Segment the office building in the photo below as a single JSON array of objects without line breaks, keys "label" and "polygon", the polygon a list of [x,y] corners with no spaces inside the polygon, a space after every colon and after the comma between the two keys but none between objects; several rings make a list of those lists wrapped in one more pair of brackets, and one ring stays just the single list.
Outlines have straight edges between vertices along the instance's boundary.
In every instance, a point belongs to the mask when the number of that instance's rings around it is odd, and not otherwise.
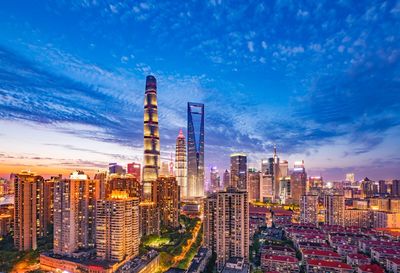
[{"label": "office building", "polygon": [[156,184],[160,169],[160,144],[158,120],[157,89],[156,77],[150,75],[146,77],[145,97],[144,104],[144,152],[142,180],[142,189],[140,209],[140,229],[141,235],[159,234],[159,230],[160,226],[159,221],[159,208],[156,202],[157,198],[157,189]]},{"label": "office building", "polygon": [[326,195],[324,199],[325,213],[325,224],[332,225],[338,225],[343,226],[344,224],[345,210],[345,199],[343,195]]},{"label": "office building", "polygon": [[208,247],[214,248],[217,256],[217,269],[221,270],[230,257],[242,257],[247,264],[249,261],[249,212],[248,193],[233,187],[227,187],[226,191],[221,191],[211,195],[205,201],[205,207],[204,230],[205,242]]},{"label": "office building", "polygon": [[262,173],[260,176],[260,201],[265,202],[269,201],[273,201],[274,197],[274,192],[273,188],[274,178],[272,174],[270,174]]},{"label": "office building", "polygon": [[308,194],[310,195],[302,195],[300,201],[300,222],[303,223],[317,224],[318,222],[318,195],[314,195]]},{"label": "office building", "polygon": [[210,186],[209,190],[210,192],[214,192],[220,189],[221,187],[220,182],[220,178],[218,169],[216,166],[212,166],[210,170]]},{"label": "office building", "polygon": [[247,180],[247,157],[245,154],[241,153],[235,153],[230,155],[230,164],[231,172],[230,170],[231,177],[230,181],[231,185],[232,186],[242,190],[246,190],[248,189]]},{"label": "office building", "polygon": [[188,126],[187,124],[188,131],[187,154],[188,152],[187,161],[187,168],[188,190],[188,197],[200,197],[204,196],[204,177],[205,179],[204,170],[204,104],[188,102],[188,107],[187,111],[188,117]]},{"label": "office building", "polygon": [[54,186],[54,254],[70,256],[79,249],[93,248],[95,244],[95,220],[96,201],[99,197],[94,180],[91,180],[87,175],[80,171],[76,171],[71,174],[69,178],[55,181]]},{"label": "office building", "polygon": [[143,181],[143,192],[142,201],[147,201],[151,202],[155,201],[155,191],[153,185],[158,177],[160,166],[160,143],[159,134],[158,117],[157,94],[157,85],[156,78],[150,75],[146,77],[145,97],[144,104],[144,146]]},{"label": "office building", "polygon": [[274,153],[272,158],[270,158],[270,171],[274,178],[273,191],[274,189],[274,200],[279,200],[280,198],[280,181],[281,175],[279,165],[280,167],[280,160],[277,154],[277,150],[275,144],[274,147]]},{"label": "office building", "polygon": [[179,134],[176,140],[175,161],[175,176],[177,181],[180,188],[180,199],[184,199],[186,198],[188,194],[187,189],[188,189],[187,184],[187,171],[186,152],[186,148],[185,137],[183,133],[182,129],[180,129]]},{"label": "office building", "polygon": [[292,193],[291,178],[290,176],[287,176],[279,178],[280,186],[280,194],[279,199],[282,204],[289,204],[293,202],[292,199]]},{"label": "office building", "polygon": [[288,161],[287,160],[283,160],[279,162],[279,173],[280,177],[290,176],[289,175]]},{"label": "office building", "polygon": [[135,197],[130,197],[128,193],[124,191],[113,190],[109,198],[97,201],[96,223],[96,252],[99,259],[118,262],[135,257],[139,254],[139,246],[140,242],[139,231],[139,199]]},{"label": "office building", "polygon": [[355,182],[355,174],[353,173],[347,173],[346,176],[345,181],[353,183]]},{"label": "office building", "polygon": [[179,189],[177,181],[174,176],[160,176],[157,180],[157,198],[156,202],[159,207],[160,217],[160,223],[162,227],[167,228],[174,228],[179,226],[178,215],[179,217]]},{"label": "office building", "polygon": [[137,181],[141,181],[141,165],[140,163],[132,162],[127,164],[127,174],[129,174],[133,175],[136,179]]},{"label": "office building", "polygon": [[249,200],[252,201],[260,201],[260,188],[261,176],[261,172],[258,171],[254,168],[249,168],[248,171],[248,176],[249,194]]},{"label": "office building", "polygon": [[109,163],[109,174],[122,174],[126,173],[125,169],[120,165],[119,165],[116,163]]},{"label": "office building", "polygon": [[306,192],[307,176],[304,166],[304,161],[299,161],[295,162],[293,171],[291,175],[291,187],[292,199],[294,204],[299,204],[300,202],[301,196],[302,196],[307,193]]},{"label": "office building", "polygon": [[14,244],[17,249],[21,251],[34,250],[37,248],[37,237],[44,236],[43,203],[43,184],[44,178],[30,171],[23,171],[16,175],[15,174],[14,183],[15,196],[14,213]]},{"label": "office building", "polygon": [[229,170],[226,169],[224,173],[223,172],[223,177],[222,182],[221,189],[228,187],[230,184],[230,174]]}]

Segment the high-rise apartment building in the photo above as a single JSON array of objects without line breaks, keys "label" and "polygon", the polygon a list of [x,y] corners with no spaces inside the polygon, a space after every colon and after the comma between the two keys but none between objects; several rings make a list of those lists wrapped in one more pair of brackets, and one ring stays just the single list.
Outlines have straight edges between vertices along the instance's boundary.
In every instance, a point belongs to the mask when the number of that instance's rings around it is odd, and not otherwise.
[{"label": "high-rise apartment building", "polygon": [[129,197],[135,197],[140,198],[141,196],[141,187],[140,183],[133,174],[110,174],[107,179],[106,194],[106,199],[110,196],[112,192],[117,190],[122,191],[126,191]]},{"label": "high-rise apartment building", "polygon": [[141,180],[141,165],[140,163],[132,162],[127,164],[127,173],[133,175],[136,179],[136,180],[140,182]]},{"label": "high-rise apartment building", "polygon": [[156,235],[160,234],[160,210],[156,202],[144,201],[140,203],[139,208],[140,216],[139,221],[140,229],[139,227],[140,235],[141,236],[156,234]]},{"label": "high-rise apartment building", "polygon": [[125,169],[120,165],[119,165],[116,163],[109,163],[109,174],[122,174],[126,173]]},{"label": "high-rise apartment building", "polygon": [[249,168],[248,171],[248,179],[247,177],[249,188],[249,200],[252,201],[260,201],[260,191],[261,185],[260,187],[261,177],[261,172],[258,171],[254,168]]},{"label": "high-rise apartment building", "polygon": [[46,229],[48,229],[50,225],[54,223],[54,186],[55,182],[59,181],[63,178],[61,174],[58,176],[52,176],[51,178],[44,181],[43,190],[44,194],[43,195],[43,212],[44,224],[46,225]]},{"label": "high-rise apartment building", "polygon": [[346,176],[345,181],[353,183],[355,182],[355,174],[353,173],[347,173]]},{"label": "high-rise apartment building", "polygon": [[238,257],[243,258],[245,262],[249,262],[249,212],[248,193],[233,187],[227,187],[226,191],[221,191],[207,197],[205,201],[205,211],[204,228],[205,244],[212,249],[215,248],[215,253],[217,257],[217,267],[220,271],[230,257]]},{"label": "high-rise apartment building", "polygon": [[160,144],[158,120],[157,90],[156,77],[150,75],[146,77],[145,97],[144,104],[144,146],[143,179],[143,192],[142,201],[154,201],[154,192],[153,185],[158,177],[160,166]]},{"label": "high-rise apartment building", "polygon": [[230,158],[231,178],[230,180],[231,186],[236,187],[239,189],[243,190],[247,190],[248,189],[247,180],[247,158],[246,154],[240,153],[233,153],[235,154],[231,154]]},{"label": "high-rise apartment building", "polygon": [[304,165],[304,161],[299,161],[295,162],[293,171],[291,175],[291,185],[292,189],[291,190],[293,203],[296,204],[300,204],[300,200],[302,195],[306,194],[307,176]]},{"label": "high-rise apartment building", "polygon": [[54,186],[54,254],[70,256],[77,250],[83,248],[91,248],[95,246],[96,202],[99,196],[96,190],[96,185],[95,181],[90,179],[87,175],[80,171],[76,171],[71,174],[69,178],[55,181]]},{"label": "high-rise apartment building", "polygon": [[179,217],[179,189],[177,181],[174,176],[160,176],[157,180],[157,202],[156,202],[159,207],[160,213],[160,223],[162,227],[174,228],[179,226],[178,215]]},{"label": "high-rise apartment building", "polygon": [[36,249],[37,247],[37,237],[43,236],[45,234],[43,204],[43,186],[44,178],[30,171],[23,171],[14,176],[15,205],[14,203],[14,246],[21,251]]},{"label": "high-rise apartment building", "polygon": [[318,195],[314,195],[310,194],[308,195],[302,195],[300,201],[300,222],[303,223],[317,224],[318,222]]},{"label": "high-rise apartment building", "polygon": [[187,177],[187,169],[186,152],[186,148],[185,137],[183,133],[182,129],[180,129],[178,136],[176,140],[175,161],[175,173],[176,179],[180,188],[180,198],[184,199],[186,198],[188,194]]},{"label": "high-rise apartment building", "polygon": [[205,176],[204,169],[204,104],[198,103],[188,102],[188,107],[187,111],[188,117],[188,132],[187,151],[188,155],[187,158],[187,168],[188,190],[188,197],[200,197],[204,196],[204,180]]},{"label": "high-rise apartment building", "polygon": [[125,260],[131,259],[139,254],[139,246],[140,242],[139,231],[139,199],[135,197],[130,197],[127,192],[117,190],[112,192],[108,199],[97,201],[96,222],[96,252],[99,259],[118,262]]},{"label": "high-rise apartment building", "polygon": [[345,210],[345,199],[343,195],[326,195],[324,199],[325,213],[325,224],[332,225],[339,225],[343,226],[344,224]]}]

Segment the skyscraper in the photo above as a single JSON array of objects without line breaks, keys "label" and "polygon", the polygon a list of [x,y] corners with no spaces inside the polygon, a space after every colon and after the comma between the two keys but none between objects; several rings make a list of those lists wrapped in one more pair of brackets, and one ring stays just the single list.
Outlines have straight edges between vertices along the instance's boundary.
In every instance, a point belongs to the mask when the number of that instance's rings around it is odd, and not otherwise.
[{"label": "skyscraper", "polygon": [[291,175],[291,185],[292,189],[291,190],[293,202],[295,204],[300,204],[300,200],[302,195],[306,194],[307,175],[305,169],[304,165],[304,161],[300,161],[295,162],[293,171]]},{"label": "skyscraper", "polygon": [[343,226],[344,224],[345,208],[345,199],[343,195],[326,195],[324,200],[325,210],[325,224],[332,225],[339,225]]},{"label": "skyscraper", "polygon": [[43,177],[29,171],[23,171],[15,176],[14,181],[15,196],[14,217],[14,244],[16,248],[22,251],[27,250],[35,250],[37,247],[37,236],[43,233],[43,226],[40,225],[44,222],[39,219],[43,216],[43,203],[42,205],[43,197],[43,192],[40,191],[41,186],[39,185],[44,183]]},{"label": "skyscraper", "polygon": [[280,160],[277,154],[277,150],[275,144],[274,147],[274,153],[272,159],[272,174],[274,178],[274,188],[273,186],[274,192],[274,198],[275,200],[279,200],[280,196],[280,176],[281,178],[280,170],[279,165],[280,167]]},{"label": "skyscraper", "polygon": [[188,102],[188,107],[187,111],[188,115],[188,135],[187,150],[188,154],[187,161],[187,168],[188,190],[188,197],[200,197],[204,196],[204,127],[204,104]]},{"label": "skyscraper", "polygon": [[270,174],[262,173],[260,179],[260,201],[264,202],[268,201],[272,201],[274,198],[274,193],[273,186],[274,178],[272,174]]},{"label": "skyscraper", "polygon": [[226,169],[223,175],[222,188],[225,188],[230,185],[230,174],[229,170]]},{"label": "skyscraper", "polygon": [[204,224],[204,229],[205,243],[210,249],[214,249],[217,256],[217,269],[221,270],[229,258],[236,257],[243,258],[245,262],[249,262],[249,212],[248,193],[233,187],[227,187],[226,191],[221,191],[211,195],[205,199]]},{"label": "skyscraper", "polygon": [[94,247],[95,241],[95,214],[96,200],[99,196],[96,190],[95,181],[90,179],[85,173],[78,171],[72,173],[69,178],[55,181],[54,186],[54,254],[70,256],[74,252],[80,248]]},{"label": "skyscraper", "polygon": [[156,202],[157,200],[157,189],[156,185],[160,167],[160,150],[157,103],[157,85],[156,78],[150,75],[146,77],[146,81],[144,105],[144,150],[142,190],[141,201],[139,209],[140,211],[140,229],[141,235],[159,234],[160,229],[159,218],[159,208]]},{"label": "skyscraper", "polygon": [[230,165],[231,169],[231,178],[230,182],[231,186],[236,187],[239,189],[243,190],[247,190],[248,189],[247,180],[247,157],[245,154],[241,153],[235,153],[230,155],[231,163]]},{"label": "skyscraper", "polygon": [[220,189],[220,178],[218,168],[216,166],[212,166],[210,170],[210,186],[209,191],[211,192],[216,191]]},{"label": "skyscraper", "polygon": [[154,194],[153,183],[157,180],[160,167],[160,151],[159,132],[158,121],[157,98],[157,85],[156,78],[150,75],[146,77],[146,81],[144,105],[144,140],[143,185],[143,201],[154,201]]},{"label": "skyscraper", "polygon": [[252,201],[260,201],[260,188],[261,172],[258,171],[254,168],[249,168],[248,170],[248,174],[249,194],[249,200]]},{"label": "skyscraper", "polygon": [[318,213],[318,195],[313,195],[309,194],[311,195],[302,195],[300,201],[300,222],[302,223],[306,223],[317,224],[318,218],[317,219]]},{"label": "skyscraper", "polygon": [[137,180],[137,181],[141,181],[141,165],[140,163],[132,162],[127,164],[127,173],[130,174],[134,175]]},{"label": "skyscraper", "polygon": [[96,249],[97,257],[104,260],[114,261],[119,262],[125,259],[129,259],[139,254],[139,246],[140,242],[139,233],[139,202],[138,198],[130,197],[127,192],[117,190],[112,192],[109,198],[97,201],[96,220],[97,218],[96,231]]},{"label": "skyscraper", "polygon": [[141,194],[141,187],[140,183],[133,174],[110,174],[107,179],[107,184],[105,197],[110,197],[113,191],[119,190],[120,191],[126,191],[129,197],[133,197],[140,198]]},{"label": "skyscraper", "polygon": [[186,152],[186,148],[185,137],[183,133],[182,129],[180,129],[179,134],[176,140],[175,162],[175,173],[176,179],[180,188],[180,198],[186,198],[188,193],[187,192],[187,171]]}]

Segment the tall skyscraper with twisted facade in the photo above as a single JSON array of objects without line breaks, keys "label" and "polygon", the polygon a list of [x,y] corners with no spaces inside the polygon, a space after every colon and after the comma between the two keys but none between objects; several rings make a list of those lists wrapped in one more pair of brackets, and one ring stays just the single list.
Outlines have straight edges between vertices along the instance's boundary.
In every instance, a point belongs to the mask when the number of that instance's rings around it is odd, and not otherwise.
[{"label": "tall skyscraper with twisted facade", "polygon": [[180,197],[182,198],[186,198],[187,196],[187,171],[186,152],[186,148],[185,137],[183,133],[182,129],[180,129],[179,134],[176,140],[175,166],[175,173],[176,179],[180,188]]},{"label": "tall skyscraper with twisted facade", "polygon": [[154,201],[154,194],[153,183],[157,180],[160,166],[160,145],[159,134],[157,100],[157,85],[156,78],[151,75],[146,77],[145,97],[144,104],[144,151],[143,184],[143,201]]},{"label": "tall skyscraper with twisted facade", "polygon": [[204,196],[204,127],[204,104],[200,103],[196,103],[188,102],[188,144],[187,142],[188,150],[187,166],[188,192],[188,197],[200,197]]},{"label": "tall skyscraper with twisted facade", "polygon": [[159,136],[158,117],[157,94],[157,85],[156,78],[150,74],[146,79],[144,106],[144,149],[143,170],[142,191],[140,207],[140,227],[141,235],[158,234],[160,230],[159,217],[159,209],[157,203],[157,182],[160,166],[160,147]]}]

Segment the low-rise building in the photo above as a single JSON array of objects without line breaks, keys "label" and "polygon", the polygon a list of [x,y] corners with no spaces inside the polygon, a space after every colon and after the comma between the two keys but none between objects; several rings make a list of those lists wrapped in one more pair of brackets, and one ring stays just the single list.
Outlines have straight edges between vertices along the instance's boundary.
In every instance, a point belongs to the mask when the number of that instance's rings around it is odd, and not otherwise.
[{"label": "low-rise building", "polygon": [[303,250],[302,253],[304,259],[312,259],[330,261],[340,261],[342,260],[341,256],[337,253],[333,251],[327,250]]},{"label": "low-rise building", "polygon": [[356,267],[360,265],[369,264],[370,264],[371,261],[369,257],[363,254],[358,253],[348,254],[347,257],[347,264],[352,265],[350,266]]},{"label": "low-rise building", "polygon": [[386,269],[390,272],[396,273],[400,273],[400,258],[390,258],[386,260]]},{"label": "low-rise building", "polygon": [[187,273],[198,273],[203,272],[207,264],[209,259],[211,256],[211,250],[207,249],[209,248],[201,247],[198,251],[197,253],[192,260],[190,265],[187,271]]},{"label": "low-rise building", "polygon": [[263,271],[277,271],[283,273],[290,273],[299,272],[299,266],[298,259],[294,257],[290,256],[267,255],[266,255],[265,254],[262,258],[261,267]]},{"label": "low-rise building", "polygon": [[232,257],[228,259],[221,273],[248,273],[250,272],[250,268],[243,258],[239,257]]},{"label": "low-rise building", "polygon": [[376,264],[368,264],[364,265],[360,265],[357,270],[357,273],[384,273],[385,271],[382,267]]},{"label": "low-rise building", "polygon": [[323,273],[327,272],[334,273],[351,273],[353,272],[353,268],[349,265],[345,263],[336,261],[326,261],[322,260],[310,259],[311,260],[307,260],[307,272],[312,273]]}]

